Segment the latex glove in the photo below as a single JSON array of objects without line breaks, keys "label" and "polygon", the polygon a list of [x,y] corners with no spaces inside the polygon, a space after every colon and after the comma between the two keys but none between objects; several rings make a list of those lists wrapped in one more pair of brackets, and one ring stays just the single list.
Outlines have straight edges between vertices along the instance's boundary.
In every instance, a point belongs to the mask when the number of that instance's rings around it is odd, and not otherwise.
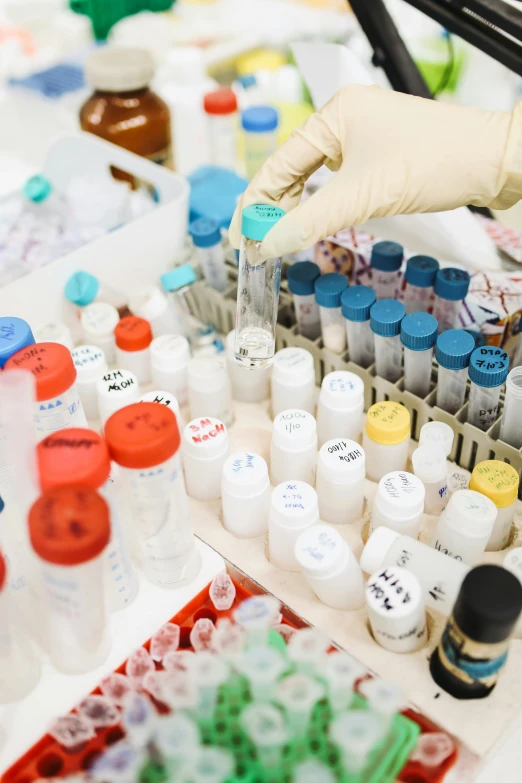
[{"label": "latex glove", "polygon": [[[447,210],[468,204],[503,209],[515,204],[522,195],[522,103],[512,113],[469,108],[415,97],[373,86],[350,85],[340,90],[321,110],[310,117],[266,162],[253,179],[239,202],[230,227],[230,240],[234,247],[239,247],[241,209],[253,203],[274,204],[288,212],[264,238],[261,250],[264,259],[304,249],[344,228],[364,223],[369,218]],[[322,163],[338,172],[332,179],[308,199],[299,204],[305,181]]]}]

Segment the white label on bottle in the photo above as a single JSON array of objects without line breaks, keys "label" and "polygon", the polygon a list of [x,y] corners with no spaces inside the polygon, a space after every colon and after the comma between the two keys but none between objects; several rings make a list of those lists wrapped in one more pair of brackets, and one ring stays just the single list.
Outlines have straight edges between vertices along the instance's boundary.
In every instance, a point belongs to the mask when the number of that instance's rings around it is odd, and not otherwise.
[{"label": "white label on bottle", "polygon": [[92,376],[92,367],[103,366],[105,362],[105,358],[104,354],[99,348],[92,346],[79,346],[73,349],[72,354],[73,361],[77,371],[77,379],[81,382],[84,374],[88,374],[90,378]]},{"label": "white label on bottle", "polygon": [[317,507],[317,496],[314,489],[306,483],[302,481],[289,481],[281,484],[273,490],[272,497],[272,506],[278,511],[292,517],[297,517],[306,512],[314,506]]},{"label": "white label on bottle", "polygon": [[186,427],[190,432],[190,441],[194,444],[204,446],[212,442],[217,439],[223,439],[226,434],[226,430],[225,426],[219,419],[208,417],[191,421]]},{"label": "white label on bottle", "polygon": [[277,415],[274,421],[274,429],[295,440],[304,439],[308,440],[312,437],[316,427],[315,418],[309,413],[302,410],[295,409],[284,411]]},{"label": "white label on bottle", "polygon": [[361,378],[353,373],[341,371],[334,373],[330,373],[326,378],[327,387],[329,392],[333,395],[340,397],[345,397],[350,398],[364,395],[364,384]]},{"label": "white label on bottle", "polygon": [[334,468],[338,470],[340,466],[346,466],[347,469],[351,470],[356,466],[358,467],[364,458],[364,451],[358,443],[352,440],[346,439],[335,439],[324,444],[320,453],[322,462],[329,467]]},{"label": "white label on bottle", "polygon": [[318,568],[323,568],[337,559],[339,549],[344,543],[340,535],[336,530],[328,529],[321,530],[321,527],[315,527],[300,537],[300,546],[298,554],[299,561],[305,569],[312,571]]},{"label": "white label on bottle", "polygon": [[384,569],[371,577],[367,585],[367,598],[372,607],[380,612],[388,615],[405,616],[412,612],[412,604],[418,604],[421,599],[420,589],[414,590],[417,584],[415,578],[405,570],[401,574],[398,569]]},{"label": "white label on bottle", "polygon": [[311,354],[307,350],[299,348],[294,349],[283,349],[275,354],[274,362],[285,370],[290,370],[298,366],[301,367],[306,364],[310,363]]},{"label": "white label on bottle", "polygon": [[104,384],[103,387],[103,392],[107,395],[113,396],[124,393],[127,394],[127,390],[132,387],[138,385],[134,375],[128,371],[124,370],[115,370],[105,374],[102,379]]},{"label": "white label on bottle", "polygon": [[404,471],[396,471],[388,474],[382,478],[379,484],[378,492],[389,502],[398,507],[410,507],[422,503],[425,494],[424,487],[421,481],[414,475]]}]

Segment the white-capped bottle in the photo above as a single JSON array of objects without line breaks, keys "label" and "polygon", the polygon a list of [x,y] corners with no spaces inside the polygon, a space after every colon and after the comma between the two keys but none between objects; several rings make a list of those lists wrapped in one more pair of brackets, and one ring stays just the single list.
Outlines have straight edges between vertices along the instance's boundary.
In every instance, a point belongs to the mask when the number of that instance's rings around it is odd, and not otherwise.
[{"label": "white-capped bottle", "polygon": [[264,459],[257,454],[250,452],[239,452],[231,455],[226,461],[223,467],[222,482],[222,497],[223,523],[226,530],[237,537],[242,538],[250,538],[265,534],[268,528],[268,522],[270,502],[270,484],[267,465]]},{"label": "white-capped bottle", "polygon": [[186,487],[188,495],[197,500],[213,500],[221,497],[221,486],[223,467],[229,453],[229,439],[225,424],[215,417],[203,417],[191,421],[184,429],[182,451]]},{"label": "white-capped bottle", "polygon": [[140,390],[138,381],[135,375],[129,371],[124,369],[115,369],[107,372],[97,381],[97,396],[100,419],[103,425],[111,415],[116,411],[139,400],[140,394]]},{"label": "white-capped bottle", "polygon": [[356,442],[348,439],[338,438],[327,442],[321,448],[319,453],[316,482],[316,487],[319,500],[320,516],[323,521],[335,524],[342,524],[354,522],[362,516],[364,503],[365,454],[363,448]]},{"label": "white-capped bottle", "polygon": [[424,511],[428,514],[439,514],[445,507],[449,497],[448,486],[448,467],[445,453],[440,446],[430,445],[419,446],[412,454],[412,462],[414,474],[424,483],[425,492]]},{"label": "white-capped bottle", "polygon": [[114,330],[119,321],[120,317],[117,310],[113,305],[103,302],[96,302],[86,306],[83,311],[81,317],[81,325],[85,343],[97,346],[103,350],[108,364],[112,364],[115,360],[115,339]]},{"label": "white-capped bottle", "polygon": [[198,418],[209,416],[219,419],[227,426],[231,426],[233,419],[231,388],[227,373],[224,358],[208,358],[196,358],[191,360],[188,366],[188,391],[190,412],[193,418]]},{"label": "white-capped bottle", "polygon": [[156,286],[150,286],[141,290],[140,293],[132,298],[129,303],[130,310],[137,316],[141,317],[149,322],[155,339],[164,335],[177,335],[184,334],[185,326],[179,317],[178,319],[175,309],[171,305],[164,293]]},{"label": "white-capped bottle", "polygon": [[361,436],[363,423],[364,399],[364,384],[361,378],[354,373],[343,371],[336,371],[326,375],[322,382],[317,411],[317,430],[320,447],[329,440],[341,437],[359,441]]},{"label": "white-capped bottle", "polygon": [[278,568],[288,571],[300,571],[300,566],[295,554],[295,548],[297,540],[303,531],[312,526],[319,523],[319,515],[317,495],[314,489],[308,484],[302,481],[294,480],[281,482],[272,492],[268,532],[269,559]]},{"label": "white-capped bottle", "polygon": [[432,546],[442,553],[459,561],[472,565],[476,564],[485,550],[493,529],[497,515],[497,509],[494,503],[487,497],[473,490],[463,489],[453,493],[450,498],[438,521],[432,539]]},{"label": "white-capped bottle", "polygon": [[313,486],[315,482],[315,473],[317,458],[317,443],[316,422],[313,416],[306,411],[292,408],[281,412],[275,417],[272,432],[270,463],[270,477],[274,486],[291,478],[297,479]]},{"label": "white-capped bottle", "polygon": [[419,533],[424,507],[425,489],[419,478],[405,471],[392,471],[384,476],[379,482],[373,505],[370,527],[370,534],[382,525],[401,534],[416,538]]},{"label": "white-capped bottle", "polygon": [[378,570],[370,577],[366,586],[366,602],[369,620],[374,638],[383,647],[395,653],[411,653],[423,647],[427,639],[426,616],[421,586],[416,576],[404,568],[388,566]]},{"label": "white-capped bottle", "polygon": [[453,447],[454,435],[453,428],[446,423],[438,421],[432,421],[422,425],[419,438],[419,446],[427,445],[440,447],[448,459]]},{"label": "white-capped bottle", "polygon": [[256,403],[269,399],[270,395],[270,381],[272,366],[260,367],[254,372],[238,363],[235,358],[235,336],[236,332],[235,329],[228,333],[226,340],[226,355],[227,369],[232,389],[232,396],[234,400],[249,403]]},{"label": "white-capped bottle", "polygon": [[314,362],[312,354],[304,348],[286,348],[276,352],[273,361],[271,383],[272,393],[272,414],[274,418],[282,411],[293,407],[307,411],[313,415],[316,401],[315,376]]},{"label": "white-capped bottle", "polygon": [[92,345],[81,345],[73,349],[71,353],[77,374],[76,385],[85,414],[88,419],[97,419],[99,415],[98,410],[96,385],[100,377],[109,371],[104,352],[96,346]]},{"label": "white-capped bottle", "polygon": [[169,392],[161,390],[153,390],[145,394],[140,398],[140,402],[150,402],[160,404],[170,408],[174,412],[178,426],[179,431],[183,432],[184,423],[179,404],[175,396]]},{"label": "white-capped bottle", "polygon": [[190,347],[187,339],[181,335],[170,334],[155,338],[150,346],[151,358],[151,377],[153,385],[157,388],[164,389],[175,396],[180,406],[185,405],[188,401],[188,365],[190,361]]}]

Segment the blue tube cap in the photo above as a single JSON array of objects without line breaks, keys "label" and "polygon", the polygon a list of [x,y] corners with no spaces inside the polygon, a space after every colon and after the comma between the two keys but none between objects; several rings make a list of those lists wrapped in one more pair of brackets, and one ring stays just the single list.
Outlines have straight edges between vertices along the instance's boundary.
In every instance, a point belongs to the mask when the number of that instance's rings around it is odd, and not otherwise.
[{"label": "blue tube cap", "polygon": [[406,314],[406,312],[404,304],[394,299],[381,299],[372,306],[370,313],[370,323],[372,331],[378,335],[387,337],[399,335],[400,331],[401,323]]},{"label": "blue tube cap", "polygon": [[184,264],[161,275],[160,280],[165,291],[170,292],[175,291],[192,284],[196,281],[197,277],[193,267],[189,264]]},{"label": "blue tube cap", "polygon": [[219,225],[216,221],[211,218],[205,217],[201,217],[190,224],[189,228],[189,232],[196,247],[205,248],[211,247],[221,243],[221,233]]},{"label": "blue tube cap", "polygon": [[342,294],[348,287],[348,281],[346,277],[338,273],[329,273],[319,277],[315,283],[315,294],[317,305],[327,308],[337,308],[341,307],[341,298]]},{"label": "blue tube cap", "polygon": [[285,215],[285,211],[275,206],[257,204],[245,207],[242,211],[241,232],[247,238],[256,241],[262,241],[270,229]]},{"label": "blue tube cap", "polygon": [[473,337],[475,344],[475,348],[481,347],[486,344],[486,340],[483,334],[478,331],[469,328],[464,330]]},{"label": "blue tube cap", "polygon": [[350,287],[343,292],[341,298],[341,303],[343,316],[348,320],[356,322],[364,322],[370,320],[370,312],[371,308],[376,301],[376,294],[374,290],[368,286],[358,285]]},{"label": "blue tube cap", "polygon": [[409,258],[406,265],[405,276],[406,283],[421,288],[428,288],[433,287],[439,267],[439,262],[433,257],[422,255],[417,255]]},{"label": "blue tube cap", "polygon": [[27,346],[35,343],[35,339],[29,325],[25,320],[15,317],[0,317],[0,367],[3,368],[10,357]]},{"label": "blue tube cap", "polygon": [[435,295],[439,296],[440,298],[452,301],[458,301],[464,299],[467,295],[470,283],[470,275],[463,269],[449,267],[441,269],[437,272],[434,288]]},{"label": "blue tube cap", "polygon": [[67,300],[79,307],[84,307],[92,303],[97,295],[100,287],[99,280],[91,274],[83,271],[78,271],[71,276],[68,280],[65,287],[65,296]]},{"label": "blue tube cap", "polygon": [[34,175],[25,182],[23,189],[24,196],[29,200],[35,203],[40,203],[46,200],[52,192],[52,186],[48,179],[42,175]]},{"label": "blue tube cap", "polygon": [[439,365],[447,369],[456,370],[462,369],[468,366],[471,355],[476,346],[473,337],[467,331],[460,329],[449,329],[438,336],[436,344],[436,358]]},{"label": "blue tube cap", "polygon": [[424,312],[416,312],[405,316],[401,323],[401,342],[407,348],[414,351],[423,351],[432,348],[435,344],[437,339],[438,325],[438,321],[434,316]]},{"label": "blue tube cap", "polygon": [[483,346],[474,350],[471,355],[469,369],[469,377],[471,381],[480,386],[488,388],[496,387],[503,384],[506,380],[509,370],[509,358],[506,352],[502,348],[491,346]]},{"label": "blue tube cap", "polygon": [[241,115],[241,121],[242,127],[245,131],[255,133],[260,133],[273,131],[277,129],[279,122],[279,116],[277,111],[274,107],[266,105],[260,105],[256,106],[252,106],[244,110]]},{"label": "blue tube cap", "polygon": [[320,277],[321,273],[319,266],[311,261],[295,262],[288,270],[287,275],[288,287],[291,293],[302,296],[314,294],[315,289],[315,281]]},{"label": "blue tube cap", "polygon": [[389,272],[398,271],[401,267],[404,255],[404,251],[402,245],[391,241],[382,241],[375,244],[372,249],[371,256],[371,266],[376,270]]}]

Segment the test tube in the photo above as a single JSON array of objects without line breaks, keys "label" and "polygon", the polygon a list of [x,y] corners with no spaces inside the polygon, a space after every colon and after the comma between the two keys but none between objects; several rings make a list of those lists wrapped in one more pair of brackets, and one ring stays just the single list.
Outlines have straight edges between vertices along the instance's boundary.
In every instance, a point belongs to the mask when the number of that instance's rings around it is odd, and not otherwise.
[{"label": "test tube", "polygon": [[382,738],[383,733],[379,716],[372,712],[360,710],[350,710],[335,717],[330,726],[330,736],[339,749],[342,755],[342,762],[344,771],[351,775],[359,775],[367,765],[372,750]]},{"label": "test tube", "polygon": [[32,507],[29,514],[29,528],[31,544],[39,560],[43,595],[43,608],[46,618],[45,630],[46,634],[45,645],[53,664],[58,671],[69,674],[78,674],[92,670],[106,659],[110,649],[110,642],[103,574],[104,567],[103,554],[110,540],[109,508],[104,499],[92,489],[81,487],[58,487],[43,494]]},{"label": "test tube", "polygon": [[295,544],[301,533],[312,525],[319,523],[319,512],[317,495],[313,487],[302,481],[291,481],[282,482],[272,491],[271,504],[268,532],[268,544],[269,560],[279,569],[289,571],[299,571],[300,567],[295,555]]},{"label": "test tube", "polygon": [[195,547],[180,462],[180,436],[174,413],[165,406],[152,403],[137,403],[121,409],[112,415],[105,426],[105,435],[111,459],[122,468],[122,480],[130,503],[147,578],[156,585],[166,588],[176,588],[194,576],[199,568],[199,556]]},{"label": "test tube", "polygon": [[323,521],[333,524],[344,524],[353,522],[362,516],[364,500],[365,453],[362,447],[355,441],[342,438],[337,438],[325,443],[319,452],[316,483],[316,487],[319,503],[320,516]]},{"label": "test tube", "polygon": [[107,372],[99,378],[96,385],[98,408],[100,420],[103,426],[113,413],[133,403],[138,402],[140,395],[140,389],[137,377],[133,373],[128,370],[122,369],[115,369]]},{"label": "test tube", "polygon": [[402,375],[402,346],[400,336],[401,322],[406,313],[404,305],[400,302],[392,299],[381,299],[372,306],[370,313],[370,324],[374,335],[375,355],[375,369],[377,375],[393,383],[397,382]]},{"label": "test tube", "polygon": [[84,308],[81,317],[81,326],[85,343],[94,345],[102,349],[106,357],[108,363],[111,364],[115,361],[115,341],[114,330],[118,323],[120,318],[117,310],[113,305],[103,302],[90,304]]},{"label": "test tube", "polygon": [[324,696],[324,687],[311,677],[298,673],[287,676],[279,681],[275,699],[284,708],[289,732],[295,737],[301,737],[308,728],[313,710],[316,704]]},{"label": "test tube", "polygon": [[201,217],[189,224],[189,233],[196,248],[198,259],[205,279],[210,286],[219,291],[223,291],[228,287],[227,271],[226,271],[224,250],[221,239],[221,232],[218,222],[209,217]]},{"label": "test tube", "polygon": [[280,652],[275,647],[267,646],[265,647],[250,647],[237,656],[234,661],[234,667],[248,679],[250,692],[252,700],[259,703],[273,701],[278,679],[287,668],[287,664]]},{"label": "test tube", "polygon": [[497,509],[493,502],[486,496],[470,489],[458,490],[452,494],[446,507],[439,518],[432,538],[431,545],[440,552],[470,565],[474,565],[480,558],[484,552],[491,536],[497,515]]},{"label": "test tube", "polygon": [[400,270],[403,261],[404,251],[402,245],[391,241],[382,241],[373,245],[370,262],[372,273],[372,286],[376,293],[377,300],[390,298],[395,299],[399,291]]},{"label": "test tube", "polygon": [[273,424],[270,455],[270,473],[272,485],[277,485],[288,480],[296,480],[313,486],[315,482],[315,472],[317,457],[317,430],[315,418],[307,411],[293,408],[283,411],[276,416]]},{"label": "test tube", "polygon": [[188,676],[195,679],[199,694],[199,701],[195,711],[198,721],[209,723],[213,719],[217,703],[219,687],[227,681],[230,670],[225,660],[209,651],[201,651],[189,658],[189,665]]},{"label": "test tube", "polygon": [[320,277],[321,273],[319,266],[311,261],[303,261],[292,264],[288,269],[287,276],[288,288],[293,295],[293,299],[298,333],[311,340],[315,340],[321,335],[321,325],[319,307],[315,298],[315,281]]},{"label": "test tube", "polygon": [[423,425],[420,432],[419,441],[419,446],[427,445],[432,446],[440,446],[446,457],[449,457],[453,447],[454,435],[453,429],[447,423],[436,421],[431,421]]},{"label": "test tube", "polygon": [[347,288],[342,294],[341,299],[342,313],[345,319],[349,360],[364,368],[369,367],[374,361],[375,354],[373,333],[370,324],[370,311],[376,300],[375,290],[367,286],[358,285]]},{"label": "test tube", "polygon": [[366,588],[366,600],[368,615],[373,636],[380,646],[393,652],[404,654],[419,650],[425,645],[427,638],[426,617],[421,585],[415,575],[403,568],[395,567],[385,567],[377,571],[369,578]]},{"label": "test tube", "polygon": [[497,516],[491,536],[486,547],[486,551],[498,551],[508,546],[517,501],[519,486],[519,476],[514,467],[500,460],[487,460],[479,463],[474,467],[469,484],[469,489],[479,492],[491,499],[497,508]]},{"label": "test tube", "polygon": [[438,322],[439,333],[459,327],[459,313],[463,301],[467,295],[471,279],[469,273],[463,269],[447,267],[437,271],[434,288],[435,297],[433,307],[433,314]]},{"label": "test tube", "polygon": [[341,301],[342,294],[348,287],[348,281],[346,277],[338,273],[329,273],[319,277],[315,283],[315,295],[320,314],[322,340],[325,348],[337,354],[341,354],[346,350],[347,340]]},{"label": "test tube", "polygon": [[439,445],[420,445],[412,454],[412,462],[414,475],[422,481],[425,489],[424,510],[425,514],[440,514],[448,502],[448,470],[446,454]]},{"label": "test tube", "polygon": [[256,748],[259,759],[264,768],[273,769],[279,766],[283,747],[287,739],[287,733],[282,713],[276,707],[266,704],[255,703],[246,706],[241,713],[240,721],[243,728]]},{"label": "test tube", "polygon": [[140,384],[146,384],[150,382],[150,345],[152,341],[152,333],[150,325],[145,319],[130,315],[121,319],[115,327],[116,357],[117,366],[130,371],[134,374]]},{"label": "test tube", "polygon": [[267,595],[255,596],[244,601],[240,605],[234,612],[233,617],[235,622],[241,626],[247,633],[249,646],[259,647],[267,644],[269,629],[274,623],[279,622],[280,608],[280,603],[274,597]]},{"label": "test tube", "polygon": [[467,331],[460,329],[449,329],[438,336],[436,346],[436,357],[438,364],[437,389],[436,403],[438,407],[454,415],[462,408],[465,399],[469,360],[475,346],[473,338]]},{"label": "test tube", "polygon": [[357,661],[348,654],[344,652],[338,652],[328,654],[325,663],[325,674],[327,682],[327,690],[328,700],[331,708],[334,713],[340,713],[350,708],[353,700],[355,682],[366,673],[365,668]]},{"label": "test tube", "polygon": [[229,332],[226,339],[226,355],[227,369],[232,389],[232,396],[234,400],[245,402],[260,402],[270,397],[270,387],[271,367],[261,368],[256,373],[252,373],[246,368],[236,362],[235,357],[235,329]]},{"label": "test tube", "polygon": [[506,443],[518,449],[522,448],[522,367],[519,366],[512,369],[507,376],[505,398],[501,423],[500,434],[500,439]]},{"label": "test tube", "polygon": [[263,458],[257,454],[246,452],[241,452],[230,455],[224,464],[223,468],[221,493],[223,514],[223,524],[226,530],[236,537],[245,538],[250,538],[264,534],[267,530],[270,502],[270,484],[267,464]]},{"label": "test tube", "polygon": [[483,431],[488,431],[496,420],[501,390],[509,371],[509,358],[506,352],[500,348],[492,346],[484,346],[474,350],[470,357],[469,376],[471,383],[470,387],[468,413],[467,418],[468,423]]},{"label": "test tube", "polygon": [[198,500],[213,500],[221,497],[221,486],[223,467],[225,462],[229,455],[229,439],[225,424],[218,419],[209,416],[194,419],[183,429],[183,443],[182,447],[185,481],[188,495]]},{"label": "test tube", "polygon": [[193,358],[188,365],[188,392],[190,412],[193,419],[202,418],[206,416],[214,417],[228,426],[232,424],[233,416],[231,388],[225,364],[225,360],[218,357],[209,358]]},{"label": "test tube", "polygon": [[405,471],[391,471],[380,479],[374,501],[370,523],[370,533],[374,532],[378,527],[383,526],[396,531],[401,534],[415,538],[419,535],[422,516],[424,511],[425,491],[422,481],[414,475]]},{"label": "test tube", "polygon": [[268,367],[272,364],[275,348],[275,331],[277,320],[281,270],[281,258],[275,258],[262,260],[260,253],[262,241],[268,232],[285,213],[277,207],[262,205],[251,205],[242,210],[242,232],[239,267],[236,327],[235,356],[238,363],[248,368]]},{"label": "test tube", "polygon": [[188,367],[190,360],[190,346],[185,336],[172,334],[161,336],[153,340],[150,347],[151,357],[151,376],[153,385],[157,388],[165,390],[174,395],[181,406],[185,405],[188,401]]},{"label": "test tube", "polygon": [[77,378],[76,383],[81,402],[87,419],[98,419],[99,415],[98,409],[96,385],[99,378],[108,372],[108,367],[105,355],[101,349],[93,345],[80,345],[72,350],[71,354],[77,374]]},{"label": "test tube", "polygon": [[283,411],[293,408],[304,410],[313,415],[315,410],[316,400],[315,373],[314,360],[312,355],[307,349],[291,347],[282,349],[276,352],[272,368],[271,384],[272,406],[272,414],[274,418]]},{"label": "test tube", "polygon": [[326,442],[337,437],[342,437],[358,441],[361,435],[363,423],[364,401],[364,384],[361,378],[354,373],[342,370],[326,374],[322,382],[317,411],[317,430],[320,448]]},{"label": "test tube", "polygon": [[403,301],[405,305],[407,314],[418,312],[428,312],[431,308],[433,301],[434,293],[433,288],[437,273],[440,267],[439,262],[433,257],[422,255],[416,255],[409,258],[407,262],[404,276],[403,295]]},{"label": "test tube", "polygon": [[431,380],[433,357],[433,349],[437,336],[437,320],[431,315],[424,312],[416,312],[405,316],[401,323],[401,341],[404,348],[404,389],[423,399],[429,394]]},{"label": "test tube", "polygon": [[22,319],[12,316],[4,316],[0,318],[0,369],[4,368],[7,361],[12,355],[35,343],[35,339],[28,323]]}]

